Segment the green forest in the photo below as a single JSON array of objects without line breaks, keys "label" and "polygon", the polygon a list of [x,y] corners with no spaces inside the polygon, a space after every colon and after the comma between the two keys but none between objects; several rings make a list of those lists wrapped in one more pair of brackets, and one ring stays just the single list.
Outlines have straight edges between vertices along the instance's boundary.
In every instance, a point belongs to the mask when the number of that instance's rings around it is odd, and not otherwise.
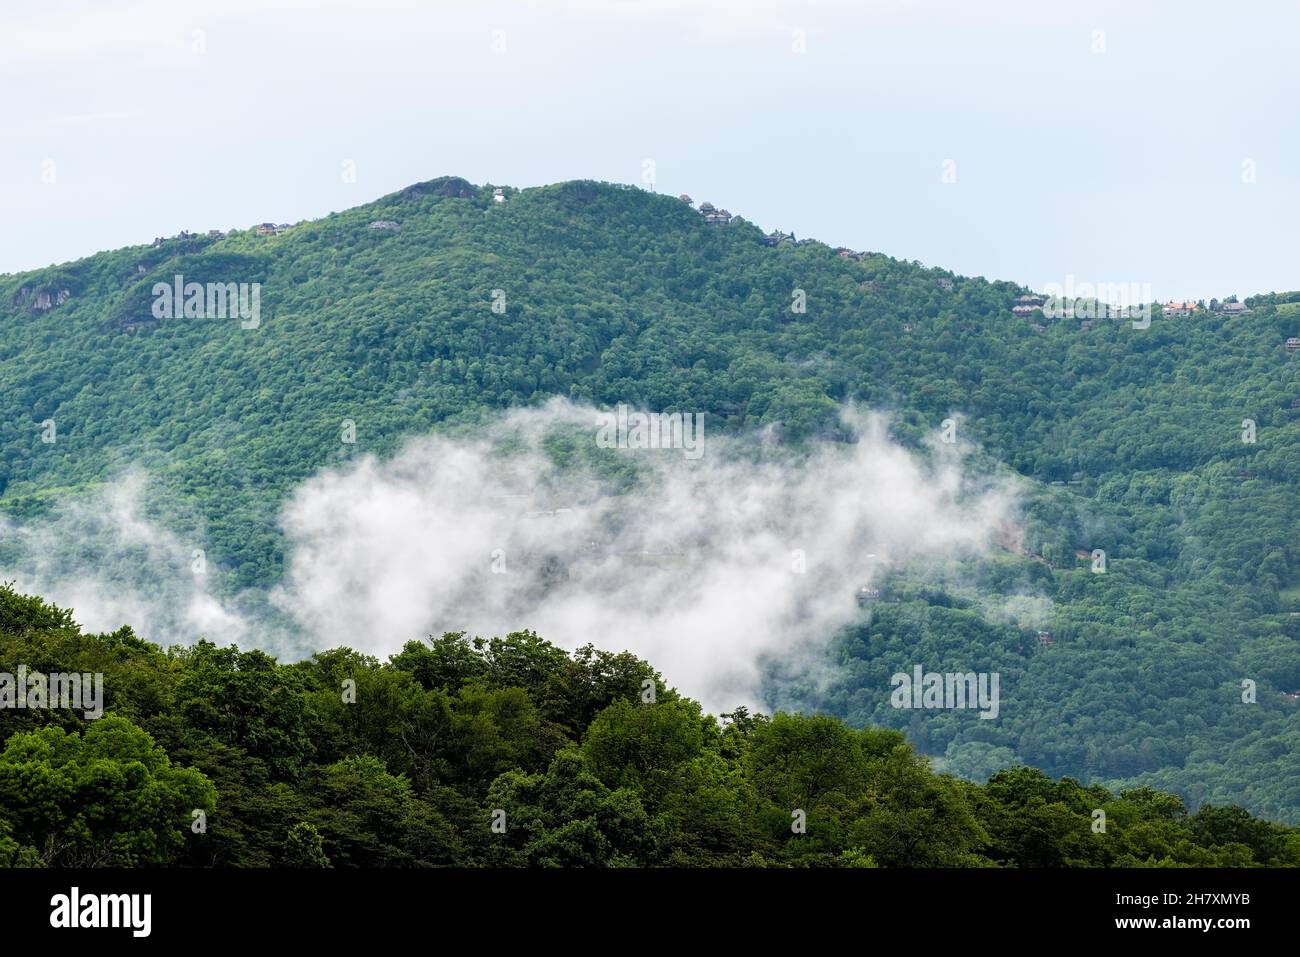
[{"label": "green forest", "polygon": [[[296,484],[357,454],[391,455],[413,436],[472,427],[497,411],[560,396],[595,405],[704,412],[710,429],[743,437],[770,428],[789,444],[843,441],[838,413],[849,401],[889,412],[893,439],[919,451],[944,419],[955,419],[986,464],[1015,470],[1027,485],[1022,545],[947,582],[898,581],[869,617],[832,636],[816,669],[773,662],[765,677],[765,711],[708,717],[616,647],[566,654],[527,631],[489,640],[454,635],[411,645],[384,664],[341,649],[280,665],[258,650],[220,649],[187,634],[165,651],[132,634],[80,635],[67,614],[5,592],[1,667],[106,672],[112,713],[95,724],[3,712],[1,855],[12,861],[219,864],[329,863],[1058,865],[1294,863],[1300,818],[1300,571],[1300,382],[1285,340],[1300,335],[1300,292],[1242,296],[1249,311],[1118,321],[1013,316],[1022,287],[799,238],[773,243],[742,217],[711,225],[687,201],[628,187],[582,181],[517,191],[445,177],[273,234],[184,235],[0,279],[0,516],[34,523],[140,465],[158,482],[153,517],[204,542],[213,577],[229,590],[273,588],[285,571],[280,509]],[[893,709],[878,690],[917,660],[938,669],[998,671],[1016,696],[997,721]],[[261,321],[153,318],[151,288],[180,273],[190,281],[261,282]],[[1030,629],[984,614],[990,602],[1029,597],[1051,609]],[[18,541],[0,539],[0,568],[22,567]],[[194,808],[209,808],[206,834],[189,831]],[[640,702],[642,678],[659,685],[655,704]],[[807,811],[807,833],[790,833],[793,810]],[[343,421],[356,423],[356,446],[339,444]],[[356,680],[356,704],[341,703],[340,682]],[[126,560],[110,572],[129,583],[137,570]],[[505,833],[489,829],[493,809],[506,811]],[[1091,831],[1095,809],[1106,811],[1107,831]]]},{"label": "green forest", "polygon": [[71,612],[0,586],[0,661],[22,661],[42,673],[102,672],[106,714],[95,720],[57,709],[8,711],[0,735],[0,866],[385,867],[949,867],[1294,866],[1300,863],[1300,829],[1255,818],[1238,806],[1204,804],[1192,815],[1178,797],[1144,786],[1114,792],[1022,767],[998,771],[983,785],[934,771],[896,729],[851,726],[825,715],[729,713],[716,718],[670,688],[651,665],[631,655],[585,647],[570,655],[529,631],[485,640],[454,634],[410,643],[384,663],[341,647],[284,665],[264,653],[204,643],[162,649],[123,629],[110,634],[83,634]]}]

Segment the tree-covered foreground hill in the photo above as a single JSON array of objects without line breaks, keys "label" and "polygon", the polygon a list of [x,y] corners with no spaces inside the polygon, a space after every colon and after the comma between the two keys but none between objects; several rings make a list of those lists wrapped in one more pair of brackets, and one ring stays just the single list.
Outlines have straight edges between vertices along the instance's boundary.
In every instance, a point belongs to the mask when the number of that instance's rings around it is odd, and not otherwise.
[{"label": "tree-covered foreground hill", "polygon": [[[1030,480],[1019,544],[950,583],[902,582],[868,621],[831,637],[825,663],[804,674],[773,666],[766,695],[772,708],[830,714],[855,725],[891,725],[949,770],[976,780],[1015,762],[1115,788],[1149,785],[1179,794],[1192,807],[1237,803],[1271,819],[1300,823],[1300,496],[1300,382],[1285,340],[1300,335],[1300,293],[1248,296],[1246,314],[1205,311],[1150,322],[1014,317],[1018,286],[956,275],[872,253],[857,258],[813,241],[769,243],[743,218],[712,225],[691,204],[640,190],[581,181],[503,193],[444,177],[289,230],[180,237],[0,280],[0,510],[28,522],[139,462],[160,484],[156,518],[204,543],[212,576],[233,588],[270,588],[282,578],[285,544],[277,520],[289,490],[319,469],[365,452],[391,454],[410,436],[471,423],[494,410],[561,395],[598,405],[704,412],[711,428],[741,433],[770,425],[790,444],[841,438],[835,417],[846,400],[892,411],[894,438],[916,447],[947,418],[988,457]],[[967,721],[961,713],[892,710],[878,690],[918,661],[935,670],[999,671],[1010,700],[997,721]],[[261,320],[153,318],[153,287],[180,274],[188,281],[261,283]],[[1037,618],[990,612],[1031,602]],[[341,423],[355,425],[356,444],[340,444]],[[1105,552],[1104,575],[1086,557]]]},{"label": "tree-covered foreground hill", "polygon": [[0,663],[21,662],[35,672],[102,672],[106,713],[95,720],[61,709],[0,711],[0,866],[759,866],[902,867],[1294,866],[1300,863],[1300,832],[1231,806],[1204,805],[1190,816],[1179,798],[1144,786],[1116,794],[1022,767],[999,772],[983,785],[935,773],[895,729],[850,727],[832,717],[736,712],[716,718],[675,692],[644,660],[588,648],[569,655],[529,631],[483,641],[456,634],[409,644],[385,663],[341,647],[286,665],[260,652],[200,644],[164,650],[123,629],[109,635],[84,634],[67,611],[0,586]]}]

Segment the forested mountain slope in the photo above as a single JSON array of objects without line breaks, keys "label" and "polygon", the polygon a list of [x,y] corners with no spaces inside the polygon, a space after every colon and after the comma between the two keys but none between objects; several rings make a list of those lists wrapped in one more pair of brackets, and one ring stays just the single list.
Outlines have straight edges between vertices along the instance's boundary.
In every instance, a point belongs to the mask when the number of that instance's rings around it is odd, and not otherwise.
[{"label": "forested mountain slope", "polygon": [[[168,523],[201,527],[209,558],[234,587],[271,585],[281,576],[285,547],[276,521],[286,493],[320,468],[361,452],[393,453],[407,437],[557,394],[597,404],[704,412],[712,427],[739,432],[776,423],[787,443],[840,439],[837,412],[846,400],[892,411],[894,436],[915,447],[949,417],[984,454],[1033,480],[1022,538],[1000,559],[956,571],[948,583],[901,582],[869,619],[833,639],[830,682],[772,666],[770,702],[905,729],[917,746],[976,779],[1014,760],[1089,781],[1156,784],[1198,804],[1238,802],[1273,819],[1300,821],[1300,715],[1290,693],[1300,689],[1300,547],[1296,495],[1300,383],[1284,340],[1300,334],[1300,295],[1250,296],[1246,315],[1155,316],[1146,330],[1121,322],[1014,318],[1018,286],[958,276],[879,255],[845,256],[818,242],[766,244],[761,230],[741,219],[714,225],[683,200],[587,181],[502,193],[447,177],[269,236],[251,229],[118,250],[33,273],[0,277],[0,507],[19,520],[34,520],[67,496],[112,478],[126,461],[143,462],[171,494],[157,505]],[[1015,700],[997,722],[891,709],[876,689],[913,663],[1000,671]],[[261,321],[254,329],[232,319],[153,319],[153,286],[180,274],[190,281],[261,283]],[[1051,613],[1034,628],[987,614],[990,602],[1046,601]],[[1075,554],[1105,551],[1105,575]],[[342,421],[356,423],[356,446],[339,444]],[[57,425],[57,443],[40,441],[47,419]],[[1242,442],[1244,419],[1255,422],[1255,442]],[[1255,701],[1244,701],[1242,681],[1255,682]],[[802,289],[807,311],[790,309]]]}]

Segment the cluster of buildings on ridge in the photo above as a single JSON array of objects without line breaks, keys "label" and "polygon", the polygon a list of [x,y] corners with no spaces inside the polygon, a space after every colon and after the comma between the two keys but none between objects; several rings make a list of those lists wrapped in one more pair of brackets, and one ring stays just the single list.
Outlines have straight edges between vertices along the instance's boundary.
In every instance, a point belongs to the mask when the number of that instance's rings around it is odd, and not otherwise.
[{"label": "cluster of buildings on ridge", "polygon": [[[256,236],[272,236],[281,234],[291,228],[291,224],[266,222],[253,226]],[[151,245],[158,247],[169,241],[179,241],[203,238],[202,234],[183,230],[175,236],[155,238]],[[401,225],[396,222],[387,220],[378,220],[370,223],[368,228],[373,229],[399,230]],[[492,197],[494,203],[501,204],[506,200],[504,188],[495,188]],[[206,238],[215,240],[225,238],[229,233],[216,229],[206,232]],[[730,215],[726,214],[729,220]]]},{"label": "cluster of buildings on ridge", "polygon": [[[736,218],[728,210],[715,207],[711,202],[705,201],[699,205],[698,210],[708,225],[725,225]],[[816,242],[813,240],[796,240],[794,233],[784,233],[779,230],[774,230],[764,236],[764,243],[772,248],[786,244],[799,244]],[[870,254],[845,247],[835,247],[834,252],[842,258],[860,261]],[[693,205],[693,199],[687,194],[680,194],[678,198],[689,206]],[[948,289],[952,289],[952,279],[944,279],[939,283]]]},{"label": "cluster of buildings on ridge", "polygon": [[[217,229],[211,229],[205,233],[193,232],[183,229],[178,234],[168,237],[156,237],[150,245],[154,248],[161,247],[167,242],[180,241],[187,241],[205,238],[211,240],[218,240],[226,238],[230,233]],[[291,228],[289,224],[262,223],[255,226],[253,231],[258,235],[277,235]]]},{"label": "cluster of buildings on ridge", "polygon": [[157,237],[152,241],[151,246],[155,248],[160,246],[169,241],[185,241],[203,238],[216,239],[222,239],[228,234],[220,230],[213,229],[204,234],[191,232],[187,230],[183,230],[175,236],[169,237]]},{"label": "cluster of buildings on ridge", "polygon": [[[1207,301],[1169,301],[1160,305],[1161,315],[1167,318],[1189,317],[1198,312],[1207,312],[1226,317],[1236,317],[1248,314],[1252,311],[1246,304],[1236,300],[1224,301],[1211,299]],[[1012,314],[1019,318],[1029,318],[1042,313],[1046,304],[1045,297],[1035,294],[1026,294],[1018,297],[1011,309]],[[1110,309],[1111,318],[1121,319],[1137,317],[1138,307]],[[1289,355],[1300,351],[1300,337],[1287,337],[1284,343],[1285,350]],[[1074,303],[1065,300],[1062,304],[1063,318],[1074,318]],[[1084,331],[1092,327],[1092,319],[1082,319],[1080,326]],[[1031,328],[1036,332],[1046,332],[1046,327],[1039,323],[1032,323]]]},{"label": "cluster of buildings on ridge", "polygon": [[1216,299],[1210,299],[1208,304],[1204,301],[1170,301],[1161,305],[1162,314],[1166,317],[1186,317],[1192,315],[1196,311],[1208,311],[1231,317],[1247,314],[1251,311],[1245,304],[1234,300],[1221,302]]},{"label": "cluster of buildings on ridge", "polygon": [[[1208,304],[1204,301],[1170,301],[1160,305],[1162,315],[1168,318],[1190,316],[1196,311],[1207,311],[1230,317],[1243,315],[1252,311],[1245,304],[1237,301],[1222,301],[1211,299]],[[1026,294],[1018,297],[1011,310],[1014,316],[1027,317],[1042,310],[1047,300],[1040,294]],[[1068,313],[1074,304],[1066,299],[1062,304]]]}]

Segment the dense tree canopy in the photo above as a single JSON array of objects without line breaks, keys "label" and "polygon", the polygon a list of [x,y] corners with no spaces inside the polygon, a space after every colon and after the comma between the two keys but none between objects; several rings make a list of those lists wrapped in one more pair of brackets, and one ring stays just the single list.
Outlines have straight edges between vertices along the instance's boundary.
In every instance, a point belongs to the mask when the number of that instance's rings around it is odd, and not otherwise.
[{"label": "dense tree canopy", "polygon": [[0,712],[0,866],[174,865],[183,866],[580,866],[1059,867],[1300,864],[1300,830],[1253,817],[1241,807],[1207,804],[1189,815],[1181,798],[1146,787],[1113,792],[1022,767],[998,771],[983,785],[936,772],[896,729],[853,728],[830,716],[735,712],[716,718],[674,691],[643,661],[586,648],[570,656],[529,632],[481,643],[456,634],[410,644],[386,663],[339,648],[293,664],[208,644],[162,650],[125,634],[83,635],[60,609],[1,587],[0,661],[39,660],[49,672],[102,668],[107,714],[93,721],[61,709]]}]

